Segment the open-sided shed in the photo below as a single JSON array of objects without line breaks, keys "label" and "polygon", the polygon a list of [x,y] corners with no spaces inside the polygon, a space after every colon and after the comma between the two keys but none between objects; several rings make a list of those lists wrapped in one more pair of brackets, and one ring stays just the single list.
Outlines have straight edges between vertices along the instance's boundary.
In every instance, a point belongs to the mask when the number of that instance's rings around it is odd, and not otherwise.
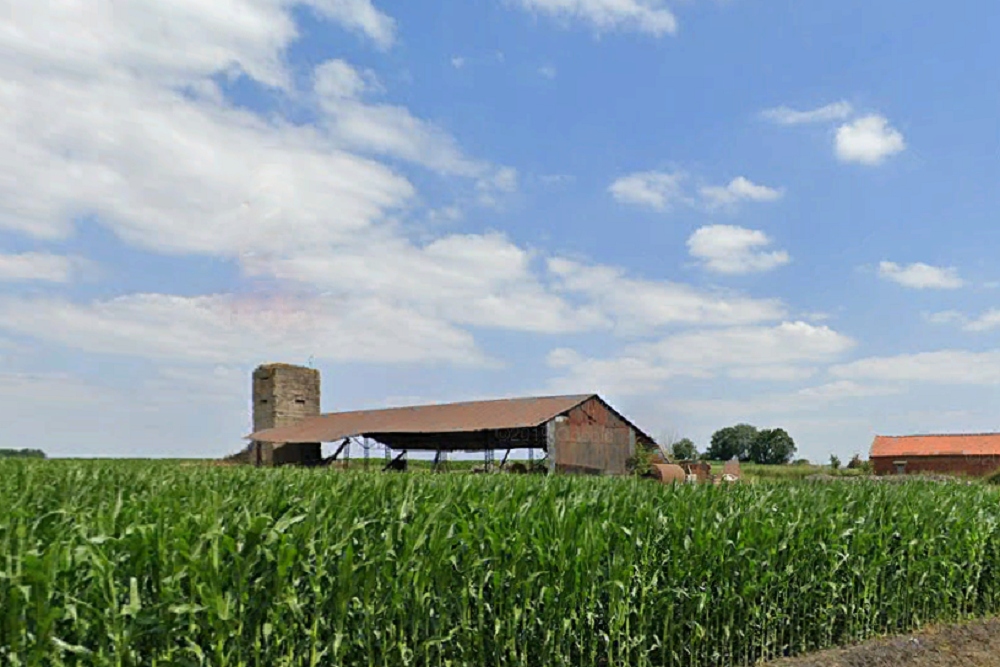
[{"label": "open-sided shed", "polygon": [[311,443],[340,442],[355,438],[374,440],[395,451],[455,452],[459,451],[487,453],[523,449],[546,451],[549,471],[597,474],[624,474],[639,448],[655,448],[655,441],[595,394],[581,395],[520,398],[333,413],[305,418],[292,425],[261,430],[246,437],[254,443],[271,443],[276,457],[282,447]]}]

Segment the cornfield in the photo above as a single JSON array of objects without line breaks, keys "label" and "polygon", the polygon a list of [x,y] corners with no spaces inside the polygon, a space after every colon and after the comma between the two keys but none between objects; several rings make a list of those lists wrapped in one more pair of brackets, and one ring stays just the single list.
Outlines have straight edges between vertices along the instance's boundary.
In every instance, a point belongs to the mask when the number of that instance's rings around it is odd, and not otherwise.
[{"label": "cornfield", "polygon": [[226,666],[381,665],[653,666],[741,665],[914,628],[929,621],[949,621],[1000,611],[1000,507],[996,491],[986,486],[911,484],[764,484],[728,487],[663,486],[635,479],[451,475],[392,475],[285,469],[265,470],[149,463],[11,462],[0,463],[0,665]]}]

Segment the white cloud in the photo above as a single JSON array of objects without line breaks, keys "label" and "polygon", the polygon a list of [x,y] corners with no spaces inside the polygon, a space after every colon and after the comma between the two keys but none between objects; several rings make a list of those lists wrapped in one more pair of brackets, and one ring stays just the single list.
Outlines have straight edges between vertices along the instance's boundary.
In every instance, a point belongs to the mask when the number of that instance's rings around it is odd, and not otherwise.
[{"label": "white cloud", "polygon": [[676,18],[661,0],[510,0],[517,2],[526,9],[556,17],[586,21],[600,31],[625,30],[633,30],[659,36],[676,33],[678,26]]},{"label": "white cloud", "polygon": [[561,349],[549,356],[549,365],[565,373],[553,383],[553,389],[568,390],[574,387],[592,387],[601,391],[621,395],[643,394],[662,389],[664,381],[676,377],[712,378],[721,373],[737,378],[789,381],[799,380],[813,374],[807,365],[834,360],[854,347],[855,343],[852,339],[827,327],[819,327],[803,322],[785,322],[773,327],[740,327],[694,331],[665,337],[657,341],[630,346],[619,355],[611,358],[584,358],[573,350]]},{"label": "white cloud", "polygon": [[744,399],[679,400],[674,404],[675,409],[733,422],[747,420],[753,421],[764,415],[782,415],[782,424],[787,428],[791,423],[784,416],[792,414],[830,409],[833,405],[856,399],[895,395],[902,391],[899,387],[884,385],[867,385],[845,380],[805,388],[791,392],[765,394]]},{"label": "white cloud", "polygon": [[274,276],[285,281],[294,281],[345,297],[367,296],[415,310],[427,317],[460,324],[546,333],[558,333],[609,327],[609,320],[592,308],[574,308],[544,287],[531,268],[532,255],[498,234],[446,236],[420,247],[394,236],[373,237],[343,252],[303,254],[284,259],[254,261],[246,266],[254,274]]},{"label": "white cloud", "polygon": [[964,324],[963,328],[967,331],[974,332],[981,332],[992,331],[1000,326],[1000,310],[996,309],[990,309],[982,314],[977,318]]},{"label": "white cloud", "polygon": [[127,242],[157,251],[208,253],[231,257],[250,250],[278,251],[334,243],[372,224],[411,201],[415,191],[409,182],[384,166],[336,149],[312,129],[270,124],[249,113],[201,99],[193,99],[122,72],[92,77],[58,77],[58,71],[41,67],[22,70],[0,61],[6,84],[0,87],[0,102],[7,111],[0,126],[0,182],[0,227],[44,238],[66,237],[72,230],[73,217],[93,214]]},{"label": "white cloud", "polygon": [[610,359],[599,359],[585,358],[573,349],[559,348],[550,352],[546,361],[549,367],[563,374],[552,381],[545,390],[557,393],[595,392],[607,396],[629,396],[646,394],[659,391],[666,380],[673,376],[673,372],[668,368],[650,363],[647,358],[625,355]]},{"label": "white cloud", "polygon": [[691,255],[701,261],[707,270],[725,274],[742,274],[768,271],[788,263],[791,259],[786,251],[764,251],[771,243],[771,239],[761,231],[726,225],[713,225],[700,228],[693,233],[687,243]]},{"label": "white cloud", "polygon": [[609,186],[609,191],[616,200],[622,203],[651,207],[658,210],[664,210],[676,203],[690,203],[690,198],[683,192],[682,181],[687,177],[681,172],[670,173],[655,171],[633,173],[619,178]]},{"label": "white cloud", "polygon": [[816,368],[790,365],[769,365],[745,368],[733,368],[726,373],[730,378],[752,381],[791,382],[805,380],[816,375]]},{"label": "white cloud", "polygon": [[451,58],[451,62],[452,66],[456,69],[460,69],[464,67],[466,61],[464,57],[455,56]]},{"label": "white cloud", "polygon": [[0,300],[0,319],[5,329],[88,352],[129,355],[162,361],[220,364],[251,363],[267,358],[307,358],[311,355],[325,360],[403,363],[444,361],[462,364],[489,363],[477,349],[470,334],[400,305],[372,299],[278,295],[272,297],[255,295],[242,296],[222,295],[185,297],[157,294],[138,294],[82,305],[59,299],[27,299],[9,298]]},{"label": "white cloud", "polygon": [[941,311],[933,313],[924,314],[924,319],[930,323],[943,325],[948,324],[963,324],[967,322],[967,318],[962,313],[952,310],[947,311]]},{"label": "white cloud", "polygon": [[608,188],[615,200],[621,203],[648,207],[663,211],[680,204],[712,211],[721,208],[732,208],[744,201],[761,202],[775,201],[783,197],[783,190],[757,184],[742,176],[732,179],[728,184],[721,186],[703,185],[697,189],[696,194],[688,192],[684,186],[689,177],[682,171],[664,172],[655,170],[628,174],[618,178]]},{"label": "white cloud", "polygon": [[882,261],[879,265],[879,276],[885,279],[906,287],[914,289],[957,289],[964,286],[964,281],[959,277],[957,269],[937,267],[921,263],[914,263],[904,266],[888,261]]},{"label": "white cloud", "polygon": [[989,385],[1000,384],[1000,350],[977,352],[960,350],[943,350],[939,351],[883,357],[872,357],[833,367],[829,370],[834,376],[849,379],[870,379],[886,381],[913,382],[960,385]]},{"label": "white cloud", "polygon": [[1000,328],[1000,309],[993,308],[984,312],[979,316],[973,319],[957,311],[943,311],[925,315],[925,319],[932,324],[958,324],[964,331],[973,332],[985,332]]},{"label": "white cloud", "polygon": [[747,324],[780,319],[785,315],[785,309],[779,300],[771,299],[756,299],[728,292],[701,291],[684,284],[630,278],[621,270],[613,267],[585,264],[561,258],[553,258],[548,261],[549,271],[555,279],[555,287],[564,292],[583,296],[601,312],[613,318],[618,331],[629,334],[644,333],[670,325],[728,325]]},{"label": "white cloud", "polygon": [[816,109],[801,111],[785,106],[781,106],[763,111],[761,116],[766,119],[782,125],[793,125],[828,122],[846,119],[852,115],[854,110],[851,104],[845,101],[839,101]]},{"label": "white cloud", "polygon": [[782,323],[772,327],[740,327],[689,332],[670,336],[643,348],[649,351],[653,357],[676,367],[692,367],[700,369],[714,369],[732,367],[764,367],[832,360],[856,346],[852,339],[826,326],[818,326],[799,321]]},{"label": "white cloud", "polygon": [[557,71],[555,67],[551,65],[544,65],[538,69],[538,73],[543,77],[549,79],[553,79],[557,76]]},{"label": "white cloud", "polygon": [[27,252],[18,254],[0,254],[0,282],[29,281],[39,281],[59,283],[67,283],[82,268],[87,264],[82,259],[40,252]]},{"label": "white cloud", "polygon": [[906,149],[906,144],[902,134],[891,126],[885,117],[878,115],[869,115],[843,125],[837,130],[835,148],[837,157],[844,162],[855,162],[867,165],[879,165],[887,158]]},{"label": "white cloud", "polygon": [[114,0],[93,0],[83,3],[36,3],[29,0],[14,0],[14,8],[0,19],[4,27],[0,43],[7,68],[36,65],[52,68],[54,76],[71,73],[90,77],[96,72],[131,70],[174,85],[236,68],[269,85],[289,85],[281,53],[297,32],[290,11],[295,5],[308,6],[320,16],[365,35],[382,48],[392,45],[396,23],[374,7],[369,0],[217,0],[207,12],[202,4],[181,0],[135,0],[124,5]]},{"label": "white cloud", "polygon": [[485,162],[466,157],[452,136],[433,124],[415,117],[404,107],[385,104],[374,104],[365,100],[366,96],[385,91],[375,73],[369,70],[358,70],[343,60],[335,59],[319,65],[314,72],[314,89],[320,109],[325,113],[324,124],[333,141],[341,147],[377,155],[394,157],[418,164],[443,174],[477,178],[480,187],[505,192],[511,192],[517,184],[509,174],[514,171],[508,167],[495,168]]},{"label": "white cloud", "polygon": [[699,191],[702,197],[710,207],[721,207],[732,206],[742,201],[767,202],[779,200],[783,195],[782,190],[754,183],[741,176],[733,179],[727,186],[703,186]]}]

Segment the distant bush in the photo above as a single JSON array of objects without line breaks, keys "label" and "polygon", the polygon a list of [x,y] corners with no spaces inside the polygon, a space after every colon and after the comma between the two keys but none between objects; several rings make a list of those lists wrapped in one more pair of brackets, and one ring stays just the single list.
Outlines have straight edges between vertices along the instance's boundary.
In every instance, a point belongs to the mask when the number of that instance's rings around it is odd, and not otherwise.
[{"label": "distant bush", "polygon": [[18,450],[14,449],[0,449],[0,458],[34,458],[45,459],[46,457],[45,453],[41,450],[35,449],[22,449]]},{"label": "distant bush", "polygon": [[793,460],[792,465],[799,466],[806,466],[811,465],[811,460],[804,458]]},{"label": "distant bush", "polygon": [[1000,486],[1000,469],[999,469],[986,478],[986,481],[988,484]]},{"label": "distant bush", "polygon": [[830,455],[830,467],[835,470],[839,469],[841,465],[841,460],[835,455]]}]

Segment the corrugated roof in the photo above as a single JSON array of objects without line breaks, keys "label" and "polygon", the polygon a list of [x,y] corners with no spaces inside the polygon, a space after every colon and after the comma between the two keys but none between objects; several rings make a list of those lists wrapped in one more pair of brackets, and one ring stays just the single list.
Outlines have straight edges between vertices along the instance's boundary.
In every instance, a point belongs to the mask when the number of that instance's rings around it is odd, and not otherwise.
[{"label": "corrugated roof", "polygon": [[940,456],[987,456],[991,455],[1000,456],[1000,433],[989,433],[987,434],[953,434],[902,436],[876,436],[871,449],[870,457]]},{"label": "corrugated roof", "polygon": [[570,410],[595,396],[595,394],[506,399],[334,413],[308,418],[294,425],[264,430],[250,435],[246,439],[267,442],[330,442],[365,434],[442,433],[456,433],[540,426],[551,419]]}]

